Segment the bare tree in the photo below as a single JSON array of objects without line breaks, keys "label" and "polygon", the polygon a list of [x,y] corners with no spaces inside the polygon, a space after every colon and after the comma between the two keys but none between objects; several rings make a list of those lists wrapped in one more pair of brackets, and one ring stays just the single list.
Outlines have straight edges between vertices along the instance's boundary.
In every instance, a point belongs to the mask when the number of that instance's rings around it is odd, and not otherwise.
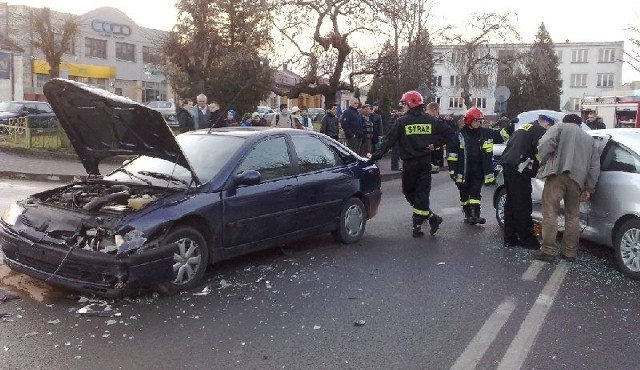
[{"label": "bare tree", "polygon": [[492,49],[492,45],[510,43],[520,39],[519,34],[510,21],[516,16],[510,13],[497,14],[493,13],[472,14],[459,29],[453,26],[446,29],[441,36],[446,43],[452,46],[452,54],[444,56],[446,62],[459,74],[454,77],[454,84],[461,89],[461,95],[467,108],[472,107],[471,94],[471,88],[488,88],[490,79],[494,76],[497,70],[498,59]]},{"label": "bare tree", "polygon": [[42,51],[46,60],[50,67],[49,74],[52,79],[60,76],[60,65],[63,54],[69,51],[72,47],[73,41],[78,32],[80,25],[78,18],[74,16],[69,16],[61,22],[57,22],[52,19],[50,9],[45,7],[31,10],[30,19],[30,27],[34,34],[32,45]]},{"label": "bare tree", "polygon": [[[283,41],[290,43],[289,55],[294,54],[286,61],[291,65],[302,70],[302,78],[296,82],[294,86],[288,89],[273,89],[277,94],[293,98],[298,97],[302,92],[312,95],[323,94],[327,106],[336,101],[336,96],[339,91],[345,90],[354,91],[354,80],[357,76],[374,73],[369,62],[375,59],[375,53],[359,52],[360,48],[354,45],[352,38],[358,36],[361,40],[363,35],[373,35],[375,26],[375,4],[373,0],[352,1],[348,0],[299,0],[283,1],[277,6],[285,16],[275,19],[274,26],[280,31]],[[349,82],[344,81],[348,78]]]},{"label": "bare tree", "polygon": [[627,62],[632,68],[638,72],[640,72],[640,26],[631,26],[627,29],[632,32],[631,33],[630,41],[632,45],[631,51],[625,52],[625,55],[629,58]]}]

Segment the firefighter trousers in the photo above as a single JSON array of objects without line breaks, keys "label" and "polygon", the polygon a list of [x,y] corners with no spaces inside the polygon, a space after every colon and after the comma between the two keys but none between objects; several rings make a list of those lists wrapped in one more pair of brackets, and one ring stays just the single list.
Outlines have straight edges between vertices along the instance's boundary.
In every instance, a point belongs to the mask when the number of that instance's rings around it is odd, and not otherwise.
[{"label": "firefighter trousers", "polygon": [[413,208],[413,215],[418,218],[427,219],[432,213],[430,209],[431,173],[431,162],[432,160],[430,156],[419,158],[403,160],[402,186],[402,190],[405,197],[408,202]]},{"label": "firefighter trousers", "polygon": [[475,162],[469,162],[467,169],[467,173],[465,177],[465,182],[458,185],[460,197],[460,203],[463,207],[466,205],[473,207],[477,206],[479,209],[481,202],[481,192],[484,181],[484,176],[481,163]]},{"label": "firefighter trousers", "polygon": [[504,208],[504,241],[507,243],[515,243],[519,240],[525,243],[534,243],[533,224],[531,216],[532,212],[532,192],[531,177],[518,171],[516,167],[508,165],[503,166],[504,181],[506,190],[506,200]]}]

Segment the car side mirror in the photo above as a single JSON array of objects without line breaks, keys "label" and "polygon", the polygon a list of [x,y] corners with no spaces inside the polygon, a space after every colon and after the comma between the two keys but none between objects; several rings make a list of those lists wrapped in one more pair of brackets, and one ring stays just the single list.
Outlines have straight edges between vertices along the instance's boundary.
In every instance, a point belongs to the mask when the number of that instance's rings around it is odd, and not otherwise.
[{"label": "car side mirror", "polygon": [[236,186],[243,185],[255,185],[259,184],[261,180],[261,176],[260,172],[253,170],[248,170],[234,175],[234,182]]}]

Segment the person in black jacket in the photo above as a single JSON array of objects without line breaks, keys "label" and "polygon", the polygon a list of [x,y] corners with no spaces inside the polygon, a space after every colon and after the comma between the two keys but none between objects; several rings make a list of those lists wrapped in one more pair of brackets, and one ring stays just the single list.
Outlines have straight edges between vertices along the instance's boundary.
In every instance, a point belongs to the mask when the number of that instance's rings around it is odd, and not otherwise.
[{"label": "person in black jacket", "polygon": [[600,129],[606,129],[606,126],[601,117],[597,116],[597,112],[591,110],[588,114],[587,121],[586,119],[586,124],[589,128],[593,130]]},{"label": "person in black jacket", "polygon": [[337,112],[337,104],[332,103],[326,113],[322,120],[320,131],[323,134],[327,135],[335,140],[339,140],[339,124],[336,112]]},{"label": "person in black jacket", "polygon": [[500,132],[481,126],[484,121],[484,115],[478,107],[471,107],[466,113],[464,119],[464,125],[457,133],[451,143],[447,144],[448,155],[447,159],[450,175],[459,190],[460,202],[464,215],[464,222],[472,225],[485,223],[486,219],[480,217],[481,193],[482,185],[495,182],[495,177],[493,165],[493,143],[502,143],[509,138],[513,128],[500,130]]},{"label": "person in black jacket", "polygon": [[179,125],[179,129],[180,133],[185,133],[185,132],[194,130],[194,119],[190,112],[193,107],[193,102],[189,99],[184,99],[180,102],[180,106],[177,110],[177,118]]},{"label": "person in black jacket", "polygon": [[419,237],[424,235],[420,227],[426,219],[430,225],[430,234],[435,234],[443,220],[440,216],[436,215],[430,208],[431,173],[432,151],[448,142],[454,133],[441,121],[435,119],[424,112],[424,104],[422,95],[416,91],[409,91],[402,95],[401,102],[404,114],[398,118],[383,141],[379,150],[375,151],[370,157],[373,162],[378,160],[398,142],[400,155],[403,161],[402,190],[408,202],[412,207],[413,237]]},{"label": "person in black jacket", "polygon": [[538,142],[549,127],[555,124],[556,120],[548,115],[540,115],[537,121],[530,123],[524,124],[513,133],[504,151],[500,162],[503,168],[503,173],[506,190],[506,200],[504,208],[504,245],[509,247],[520,246],[530,249],[540,249],[540,244],[533,232],[533,224],[531,216],[532,210],[532,191],[531,178],[536,176],[539,165],[537,150]]},{"label": "person in black jacket", "polygon": [[341,126],[345,135],[345,140],[348,148],[359,154],[363,139],[363,132],[362,119],[358,109],[360,102],[358,98],[351,98],[349,107],[343,113],[340,120]]}]

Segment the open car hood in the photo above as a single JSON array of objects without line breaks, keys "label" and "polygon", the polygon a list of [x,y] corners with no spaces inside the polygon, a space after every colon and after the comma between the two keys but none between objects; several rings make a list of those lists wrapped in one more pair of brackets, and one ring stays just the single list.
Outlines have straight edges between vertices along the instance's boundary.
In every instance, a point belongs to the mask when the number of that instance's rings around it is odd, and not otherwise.
[{"label": "open car hood", "polygon": [[99,175],[98,163],[105,158],[118,155],[144,155],[164,159],[178,164],[191,172],[196,183],[198,180],[161,113],[121,96],[116,95],[104,90],[73,81],[58,78],[48,81],[44,86],[44,92],[58,119],[89,175]]}]

